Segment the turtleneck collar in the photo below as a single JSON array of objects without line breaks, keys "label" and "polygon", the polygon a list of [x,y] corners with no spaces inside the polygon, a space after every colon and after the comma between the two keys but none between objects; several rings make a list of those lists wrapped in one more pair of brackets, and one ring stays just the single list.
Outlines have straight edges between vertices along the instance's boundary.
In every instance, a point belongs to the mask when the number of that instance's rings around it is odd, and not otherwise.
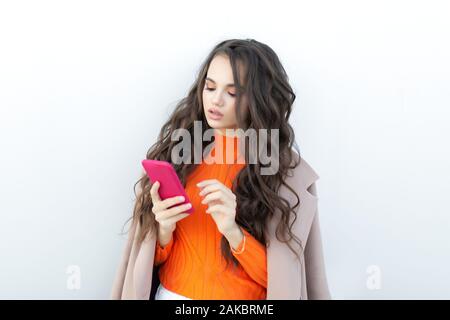
[{"label": "turtleneck collar", "polygon": [[239,163],[244,163],[245,159],[243,155],[243,151],[239,147],[239,143],[242,139],[237,135],[232,136],[230,135],[221,134],[218,130],[214,130],[214,146],[212,150],[212,156],[216,159],[216,163],[230,164]]}]

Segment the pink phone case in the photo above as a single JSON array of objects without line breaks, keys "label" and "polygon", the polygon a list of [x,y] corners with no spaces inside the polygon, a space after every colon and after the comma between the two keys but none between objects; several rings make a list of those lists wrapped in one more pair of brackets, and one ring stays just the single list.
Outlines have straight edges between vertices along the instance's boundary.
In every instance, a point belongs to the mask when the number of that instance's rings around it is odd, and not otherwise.
[{"label": "pink phone case", "polygon": [[[152,183],[158,180],[160,184],[159,191],[160,198],[163,200],[171,197],[180,196],[184,196],[185,200],[183,203],[179,203],[174,206],[179,205],[186,203],[191,203],[185,191],[183,186],[180,181],[175,170],[171,164],[167,161],[153,160],[149,160],[145,159],[147,160],[142,160],[142,164],[148,176]],[[192,207],[184,212],[188,213],[193,213],[193,207]]]}]

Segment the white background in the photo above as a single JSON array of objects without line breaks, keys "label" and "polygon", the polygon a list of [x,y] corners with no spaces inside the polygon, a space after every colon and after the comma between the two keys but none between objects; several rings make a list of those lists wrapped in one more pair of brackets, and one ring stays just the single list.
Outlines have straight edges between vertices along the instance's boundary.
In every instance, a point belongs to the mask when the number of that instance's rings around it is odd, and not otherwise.
[{"label": "white background", "polygon": [[[297,95],[292,121],[303,156],[318,173],[319,208],[330,289],[334,299],[450,298],[450,223],[448,190],[450,153],[448,149],[450,93],[449,3],[444,1],[188,1],[184,2],[90,1],[0,1],[0,299],[108,299],[125,238],[119,235],[123,224],[132,212],[134,198],[133,187],[142,172],[140,163],[176,102],[186,95],[202,61],[217,42],[230,38],[252,38],[270,45],[280,57]],[[72,291],[67,285],[71,265],[79,267],[81,287]],[[367,285],[375,276],[380,282],[376,288]],[[375,274],[369,270],[372,265],[380,272]]]}]

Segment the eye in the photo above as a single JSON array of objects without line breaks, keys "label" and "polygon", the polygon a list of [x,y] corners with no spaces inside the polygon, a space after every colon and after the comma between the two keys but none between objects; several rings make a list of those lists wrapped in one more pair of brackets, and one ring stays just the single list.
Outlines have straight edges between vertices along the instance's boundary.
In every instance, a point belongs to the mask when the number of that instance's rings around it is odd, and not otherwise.
[{"label": "eye", "polygon": [[[205,85],[205,90],[209,91],[213,91],[216,89],[214,88],[210,88],[206,86]],[[230,96],[235,97],[236,95],[236,94],[228,92],[228,93]]]}]

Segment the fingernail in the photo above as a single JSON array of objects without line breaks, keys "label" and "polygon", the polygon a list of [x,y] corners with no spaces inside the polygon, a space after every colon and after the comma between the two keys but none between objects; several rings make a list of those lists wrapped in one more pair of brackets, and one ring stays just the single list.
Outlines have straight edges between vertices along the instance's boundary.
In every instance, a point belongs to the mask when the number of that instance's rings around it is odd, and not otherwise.
[{"label": "fingernail", "polygon": [[184,201],[185,200],[184,196],[181,196],[177,199],[180,201]]},{"label": "fingernail", "polygon": [[191,207],[191,203],[189,203],[187,204],[186,205],[187,208]]}]

